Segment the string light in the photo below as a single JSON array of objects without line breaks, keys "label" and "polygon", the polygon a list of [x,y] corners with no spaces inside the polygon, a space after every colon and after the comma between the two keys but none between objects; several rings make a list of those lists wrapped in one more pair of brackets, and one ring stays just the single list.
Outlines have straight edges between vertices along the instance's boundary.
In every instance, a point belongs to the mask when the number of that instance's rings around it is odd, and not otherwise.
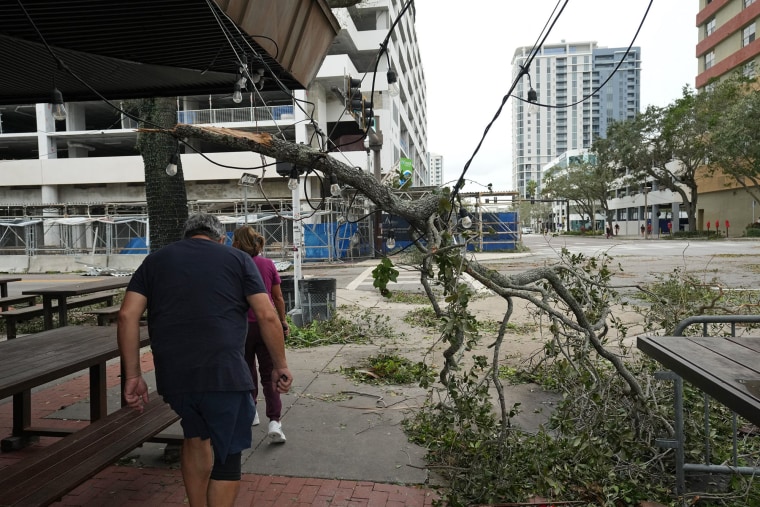
[{"label": "string light", "polygon": [[67,115],[67,111],[63,100],[62,93],[56,87],[53,91],[53,103],[52,114],[54,119],[58,121],[66,120]]},{"label": "string light", "polygon": [[387,74],[388,91],[391,96],[394,97],[399,95],[400,91],[396,73],[393,69],[388,69]]},{"label": "string light", "polygon": [[386,245],[389,250],[393,250],[394,249],[396,245],[395,236],[395,232],[391,230],[391,231],[388,232],[388,236],[386,240]]},{"label": "string light", "polygon": [[299,186],[299,175],[298,171],[295,166],[293,166],[290,173],[290,178],[288,183],[288,187],[291,191],[296,190]]},{"label": "string light", "polygon": [[330,176],[331,185],[330,188],[331,195],[334,197],[339,197],[341,193],[341,188],[338,182],[337,177],[336,175],[332,174]]},{"label": "string light", "polygon": [[469,229],[472,225],[472,220],[466,210],[463,207],[459,209],[460,224],[464,229]]},{"label": "string light", "polygon": [[177,152],[173,153],[167,166],[165,170],[168,176],[174,176],[177,174],[178,168],[179,156]]}]

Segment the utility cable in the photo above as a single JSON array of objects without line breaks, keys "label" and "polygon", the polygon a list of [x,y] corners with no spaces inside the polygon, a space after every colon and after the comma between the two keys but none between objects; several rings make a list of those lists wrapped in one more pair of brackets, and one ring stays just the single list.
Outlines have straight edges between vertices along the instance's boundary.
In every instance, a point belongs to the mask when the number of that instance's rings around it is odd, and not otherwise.
[{"label": "utility cable", "polygon": [[[628,56],[647,18],[653,2],[653,0],[650,0],[648,6],[630,43],[625,52],[613,70],[601,84],[588,95],[583,97],[575,102],[563,105],[547,104],[537,102],[533,102],[536,106],[555,109],[565,109],[579,104],[584,102],[598,94],[606,85],[618,71]],[[516,99],[523,102],[529,102],[525,99],[516,95]]]},{"label": "utility cable", "polygon": [[[480,149],[491,127],[500,115],[506,102],[513,92],[523,75],[527,74],[529,67],[539,50],[529,55],[525,63],[521,68],[508,91],[504,96],[501,103],[494,116],[485,129],[482,136],[469,160],[467,161],[458,181],[452,192],[450,199],[452,206],[459,191],[464,185],[465,176],[473,160]],[[554,19],[552,20],[550,25],[539,45],[539,48],[543,46],[551,31],[567,5],[569,0],[564,0],[564,3]],[[447,217],[447,223],[453,211],[453,205]],[[552,14],[557,11],[555,6],[555,9]]]}]

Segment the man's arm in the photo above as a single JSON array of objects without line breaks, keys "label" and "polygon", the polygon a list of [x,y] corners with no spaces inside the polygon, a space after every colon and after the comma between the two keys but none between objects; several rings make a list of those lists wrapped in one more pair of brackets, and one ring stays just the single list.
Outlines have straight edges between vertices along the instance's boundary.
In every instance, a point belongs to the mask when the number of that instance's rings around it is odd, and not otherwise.
[{"label": "man's arm", "polygon": [[147,306],[147,298],[141,294],[127,290],[118,315],[117,340],[120,352],[123,372],[125,376],[124,391],[124,396],[129,406],[140,412],[143,410],[143,404],[148,402],[148,388],[142,377],[140,363],[140,319]]},{"label": "man's arm", "polygon": [[255,313],[262,337],[272,358],[273,368],[272,378],[276,385],[277,390],[282,393],[288,392],[293,379],[288,367],[285,353],[283,329],[280,321],[267,293],[263,292],[247,296],[249,304]]}]

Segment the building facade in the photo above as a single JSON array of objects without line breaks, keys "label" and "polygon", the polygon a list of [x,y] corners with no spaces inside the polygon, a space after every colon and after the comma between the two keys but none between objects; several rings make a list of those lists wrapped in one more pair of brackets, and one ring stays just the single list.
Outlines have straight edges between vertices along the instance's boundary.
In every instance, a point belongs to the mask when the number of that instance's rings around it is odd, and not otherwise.
[{"label": "building facade", "polygon": [[[548,44],[541,47],[531,64],[528,74],[521,79],[514,92],[519,99],[512,102],[512,168],[513,186],[524,198],[529,181],[535,181],[540,192],[542,168],[551,161],[567,151],[590,148],[595,136],[605,136],[608,121],[633,118],[640,110],[640,84],[641,48],[599,48],[596,42],[579,42]],[[512,59],[512,76],[516,78],[530,57],[532,46],[517,48]],[[536,90],[538,107],[531,107],[527,100],[530,88]]]},{"label": "building facade", "polygon": [[745,76],[752,78],[757,77],[757,64],[760,53],[760,40],[756,40],[757,23],[760,18],[760,3],[755,0],[699,0],[699,10],[696,20],[698,31],[698,40],[696,51],[698,62],[698,71],[694,87],[699,91],[703,90],[711,80],[725,77],[740,70]]},{"label": "building facade", "polygon": [[[426,83],[414,26],[415,8],[409,8],[394,28],[387,43],[387,55],[377,53],[404,4],[401,0],[374,0],[349,9],[332,10],[342,28],[308,90],[261,92],[251,80],[241,94],[234,93],[231,82],[229,94],[177,97],[178,123],[217,126],[256,132],[264,131],[296,143],[305,143],[324,150],[346,164],[381,174],[395,169],[403,157],[412,161],[415,185],[426,185],[430,178],[427,145]],[[144,164],[136,149],[137,122],[103,102],[66,103],[68,114],[64,121],[54,119],[51,104],[24,104],[0,107],[0,223],[33,216],[43,220],[77,215],[104,216],[145,212]],[[274,170],[275,160],[247,151],[241,151],[188,139],[180,157],[190,207],[241,215],[258,206],[273,208],[284,202],[289,210],[292,194],[286,178]],[[354,117],[345,111],[345,76],[361,78],[361,93],[372,102],[375,120],[368,143]],[[330,191],[320,175],[309,173],[300,182],[300,195],[317,201]],[[57,245],[62,239],[46,228],[35,237],[36,244]],[[262,184],[249,187],[239,185],[243,172],[258,177]],[[396,87],[388,82],[388,68],[396,71]],[[319,222],[319,213],[304,220]],[[260,79],[272,79],[264,68]],[[94,239],[83,238],[85,246]]]},{"label": "building facade", "polygon": [[429,169],[430,167],[430,179],[429,186],[442,186],[444,182],[444,158],[442,155],[431,153],[430,156]]},{"label": "building facade", "polygon": [[[696,48],[698,71],[695,81],[695,87],[700,92],[709,88],[714,80],[720,80],[738,72],[749,78],[757,78],[760,55],[760,41],[755,37],[760,19],[760,0],[699,0],[699,10],[696,17],[696,24],[698,31],[698,42]],[[742,235],[745,226],[756,221],[760,214],[760,204],[738,184],[720,173],[699,181],[699,194],[697,214],[697,226],[699,230],[715,229],[716,221],[729,236]]]}]

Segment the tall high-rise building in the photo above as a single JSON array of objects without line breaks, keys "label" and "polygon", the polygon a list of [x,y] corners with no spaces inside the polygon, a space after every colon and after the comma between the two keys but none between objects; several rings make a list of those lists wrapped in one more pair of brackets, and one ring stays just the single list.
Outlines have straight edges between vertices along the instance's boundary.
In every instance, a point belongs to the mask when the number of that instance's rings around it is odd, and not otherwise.
[{"label": "tall high-rise building", "polygon": [[724,77],[739,69],[746,77],[753,78],[757,76],[756,68],[760,53],[760,41],[756,40],[757,23],[760,18],[760,2],[753,0],[732,0],[722,1],[700,0],[697,17],[698,41],[696,52],[698,60],[698,71],[695,86],[699,91],[703,90],[712,79]]},{"label": "tall high-rise building", "polygon": [[443,156],[435,153],[430,153],[430,159],[429,163],[430,177],[429,186],[441,186],[443,183],[444,174],[443,171]]},{"label": "tall high-rise building", "polygon": [[[634,118],[640,108],[640,72],[641,48],[599,48],[596,42],[562,43],[542,46],[528,69],[528,75],[522,78],[514,91],[520,99],[512,101],[512,167],[513,187],[524,197],[530,181],[535,181],[540,190],[542,166],[568,150],[589,149],[595,137],[605,135],[608,121]],[[512,76],[516,78],[530,57],[532,46],[517,48],[512,59]],[[537,107],[535,112],[529,112],[528,93],[531,88],[537,92]]]}]

